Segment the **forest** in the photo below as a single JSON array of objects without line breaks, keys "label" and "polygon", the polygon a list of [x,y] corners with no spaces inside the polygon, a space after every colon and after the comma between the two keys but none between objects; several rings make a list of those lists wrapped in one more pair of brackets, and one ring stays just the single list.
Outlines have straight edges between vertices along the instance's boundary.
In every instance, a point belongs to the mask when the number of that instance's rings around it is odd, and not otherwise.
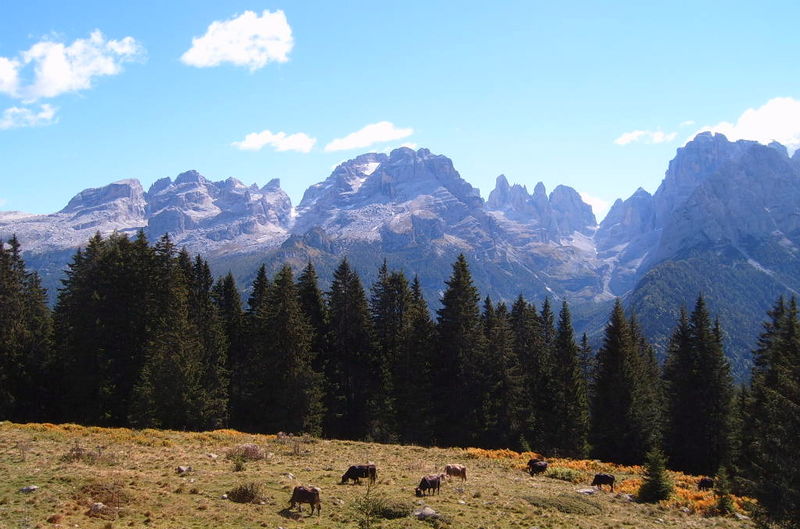
[{"label": "forest", "polygon": [[723,331],[699,292],[692,309],[681,308],[663,362],[659,362],[635,315],[626,313],[619,299],[609,316],[601,347],[592,352],[587,337],[574,334],[568,303],[535,302],[518,297],[510,306],[481,297],[472,280],[467,259],[459,256],[443,289],[439,309],[432,313],[416,279],[383,265],[368,290],[345,257],[336,269],[325,293],[310,262],[296,278],[288,265],[270,277],[262,265],[249,288],[245,304],[232,274],[215,279],[206,261],[176,247],[167,235],[152,244],[141,231],[134,239],[122,234],[93,237],[71,260],[52,310],[36,273],[28,272],[16,237],[0,245],[0,420],[191,430],[232,428],[248,432],[293,432],[333,438],[408,444],[534,450],[547,456],[599,459],[626,465],[661,459],[670,469],[717,477],[718,486],[757,498],[768,523],[797,528],[800,495],[800,323],[796,299],[778,299],[765,317],[749,384],[735,387],[722,344]]}]

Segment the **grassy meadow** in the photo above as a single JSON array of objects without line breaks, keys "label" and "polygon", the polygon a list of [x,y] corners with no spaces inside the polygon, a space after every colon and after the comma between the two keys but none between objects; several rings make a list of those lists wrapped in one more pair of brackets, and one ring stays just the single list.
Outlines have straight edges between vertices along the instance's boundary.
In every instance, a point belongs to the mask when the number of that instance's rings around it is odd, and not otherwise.
[{"label": "grassy meadow", "polygon": [[[645,528],[668,527],[751,528],[751,521],[713,516],[714,493],[697,491],[697,478],[673,473],[677,488],[673,498],[654,506],[630,501],[641,482],[642,469],[589,461],[552,459],[547,473],[532,478],[523,470],[532,453],[520,454],[509,450],[447,449],[248,434],[227,430],[199,433],[2,422],[0,426],[0,528],[189,528],[206,529],[249,528],[435,528],[471,529],[520,528]],[[462,463],[468,467],[468,480],[445,482],[438,496],[414,497],[414,489],[423,475],[442,471],[445,463]],[[292,488],[299,483],[321,487],[322,516],[310,516],[307,503],[300,514],[287,508]],[[375,462],[379,476],[375,486],[338,484],[349,464]],[[595,471],[615,473],[618,485],[615,494],[605,490],[588,496],[575,491],[588,488]],[[421,522],[408,514],[426,504],[441,516]],[[261,459],[250,460],[237,454],[242,444],[258,445],[247,449]],[[750,500],[735,497],[737,508],[744,513]],[[192,466],[192,471],[178,474],[177,466]],[[32,493],[19,492],[28,485],[40,487]],[[237,504],[231,498],[250,501]]]}]

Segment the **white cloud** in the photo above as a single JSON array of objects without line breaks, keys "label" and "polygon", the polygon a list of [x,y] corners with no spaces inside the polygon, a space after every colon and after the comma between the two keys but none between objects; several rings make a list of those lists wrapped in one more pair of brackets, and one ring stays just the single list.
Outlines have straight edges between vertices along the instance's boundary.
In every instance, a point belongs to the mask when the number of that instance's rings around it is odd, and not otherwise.
[{"label": "white cloud", "polygon": [[[29,49],[20,53],[18,58],[0,57],[0,92],[28,102],[32,102],[42,98],[51,98],[62,94],[91,88],[93,79],[100,76],[115,75],[121,72],[123,63],[138,59],[143,56],[144,50],[138,42],[130,36],[119,40],[107,40],[99,30],[94,30],[87,39],[77,39],[68,45],[54,40],[43,40],[36,43]],[[20,74],[25,74],[32,67],[32,82],[26,84],[22,82]]]},{"label": "white cloud", "polygon": [[590,205],[598,222],[603,219],[610,209],[611,204],[612,203],[601,198],[590,195],[584,192],[580,192],[579,194],[584,202]]},{"label": "white cloud", "polygon": [[54,123],[56,120],[55,116],[57,109],[51,105],[47,104],[42,104],[38,112],[27,107],[12,107],[4,110],[0,116],[0,130],[24,127],[45,126]]},{"label": "white cloud", "polygon": [[5,57],[0,57],[0,93],[4,93],[13,96],[16,94],[19,80],[19,62]]},{"label": "white cloud", "polygon": [[679,127],[685,127],[695,125],[696,122],[693,120],[688,120],[681,122],[679,125]]},{"label": "white cloud", "polygon": [[390,122],[386,121],[382,121],[377,123],[367,125],[361,129],[342,138],[335,139],[326,145],[324,149],[327,152],[364,148],[376,143],[391,141],[401,139],[409,136],[413,134],[413,128],[398,128]]},{"label": "white cloud", "polygon": [[265,145],[271,145],[275,151],[281,152],[286,151],[294,151],[307,153],[311,151],[317,140],[304,133],[287,134],[283,132],[272,133],[269,129],[258,133],[251,133],[246,135],[244,140],[232,143],[233,146],[241,150],[260,151]]},{"label": "white cloud", "polygon": [[217,66],[224,62],[229,62],[238,66],[247,66],[252,72],[263,67],[270,62],[287,62],[294,43],[291,29],[283,11],[278,10],[273,13],[265,9],[260,16],[252,11],[247,11],[228,20],[212,22],[203,36],[192,38],[192,47],[181,56],[181,61],[188,65],[198,67],[208,67]]},{"label": "white cloud", "polygon": [[789,97],[772,98],[759,108],[749,108],[739,117],[736,123],[722,122],[715,125],[701,128],[698,132],[708,131],[722,133],[732,142],[740,139],[753,140],[766,144],[776,141],[786,146],[790,153],[800,148],[800,101]]},{"label": "white cloud", "polygon": [[633,131],[624,133],[614,140],[614,143],[621,146],[627,145],[631,143],[640,142],[647,144],[659,144],[673,141],[677,137],[677,132],[665,133],[661,131],[635,130]]},{"label": "white cloud", "polygon": [[69,45],[51,40],[42,40],[20,54],[23,69],[32,64],[34,71],[34,78],[32,83],[25,86],[19,86],[14,95],[29,102],[44,98],[52,98],[64,93],[90,89],[94,78],[119,74],[122,70],[123,63],[140,59],[144,53],[142,46],[132,37],[126,37],[120,40],[107,40],[100,30],[94,30],[87,39],[77,39]]}]

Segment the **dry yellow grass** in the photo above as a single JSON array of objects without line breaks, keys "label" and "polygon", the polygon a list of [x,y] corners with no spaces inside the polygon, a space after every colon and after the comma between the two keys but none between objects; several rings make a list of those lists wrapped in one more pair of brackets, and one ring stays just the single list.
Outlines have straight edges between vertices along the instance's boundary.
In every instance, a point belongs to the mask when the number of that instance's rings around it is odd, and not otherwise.
[{"label": "dry yellow grass", "polygon": [[[641,479],[641,469],[591,461],[551,460],[551,465],[574,470],[588,479],[579,485],[543,476],[529,477],[521,468],[534,453],[472,449],[446,449],[353,442],[252,435],[230,430],[195,433],[152,430],[111,429],[65,424],[0,424],[0,528],[182,528],[213,529],[271,527],[356,528],[363,519],[366,485],[339,485],[340,477],[348,465],[373,461],[379,466],[378,482],[369,492],[371,499],[383,499],[397,513],[427,504],[445,517],[445,521],[427,523],[408,517],[374,521],[371,527],[387,529],[441,527],[473,529],[516,528],[718,527],[750,527],[750,522],[705,516],[714,500],[713,493],[696,491],[696,478],[674,474],[678,490],[673,498],[657,506],[632,503],[622,493],[634,494]],[[446,482],[438,496],[417,499],[412,492],[422,475],[440,471],[446,463],[466,463],[469,480]],[[287,510],[291,489],[300,483],[322,488],[322,516],[309,517],[307,504],[302,515]],[[592,474],[599,471],[615,473],[620,488],[616,494],[605,491],[587,497],[575,491],[587,487]],[[267,455],[262,459],[244,462],[242,471],[233,471],[236,462],[224,456],[231,448],[248,443],[258,444]],[[238,485],[257,484],[260,502],[243,504],[221,498]],[[73,450],[102,456],[87,458],[63,458]],[[38,491],[26,494],[18,491],[26,485],[39,485]],[[177,474],[177,466],[192,466],[192,472]],[[102,502],[106,507],[92,512],[91,504]],[[736,498],[737,506],[742,509],[747,499]]]}]

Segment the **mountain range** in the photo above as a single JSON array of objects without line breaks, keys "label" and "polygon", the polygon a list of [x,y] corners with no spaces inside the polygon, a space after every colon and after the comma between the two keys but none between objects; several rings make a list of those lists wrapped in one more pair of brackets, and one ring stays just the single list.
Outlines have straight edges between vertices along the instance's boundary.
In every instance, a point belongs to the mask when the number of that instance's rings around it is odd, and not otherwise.
[{"label": "mountain range", "polygon": [[385,257],[390,266],[418,275],[429,301],[435,307],[454,258],[461,252],[468,257],[475,280],[483,295],[511,302],[519,293],[538,303],[547,296],[556,301],[569,300],[577,329],[586,330],[598,341],[613,298],[622,296],[628,309],[636,312],[646,332],[662,350],[682,304],[690,306],[701,291],[720,319],[736,374],[745,373],[761,320],[778,295],[800,291],[800,150],[791,157],[783,145],[728,140],[721,134],[701,133],[677,151],[660,186],[653,195],[640,188],[625,200],[618,199],[600,224],[576,190],[560,184],[548,194],[541,181],[531,191],[501,175],[486,199],[459,175],[450,159],[423,149],[398,148],[390,153],[366,153],[338,165],[327,179],[308,188],[295,208],[276,178],[260,188],[232,178],[214,183],[194,170],[156,181],[146,192],[137,180],[124,180],[78,193],[61,211],[46,216],[0,211],[0,238],[18,235],[28,264],[40,272],[52,295],[72,254],[94,234],[146,232],[152,239],[168,232],[178,245],[205,256],[218,274],[232,270],[243,287],[250,283],[257,267],[264,262],[273,271],[284,261],[301,268],[310,259],[324,280],[344,255],[369,283]]}]

